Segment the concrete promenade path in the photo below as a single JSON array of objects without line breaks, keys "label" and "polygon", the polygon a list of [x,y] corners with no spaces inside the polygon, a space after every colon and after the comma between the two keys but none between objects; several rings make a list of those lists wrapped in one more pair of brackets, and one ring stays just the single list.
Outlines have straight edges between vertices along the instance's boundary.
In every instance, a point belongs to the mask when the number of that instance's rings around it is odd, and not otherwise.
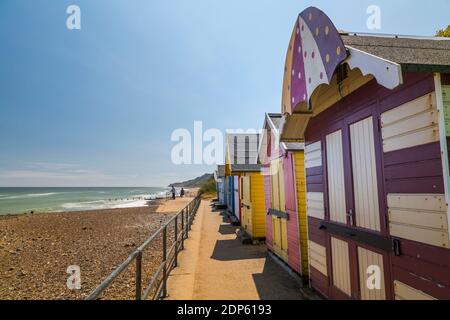
[{"label": "concrete promenade path", "polygon": [[185,250],[180,253],[178,260],[178,267],[171,272],[168,282],[168,295],[166,299],[173,300],[304,300],[298,283],[281,267],[268,256],[265,245],[242,245],[235,235],[236,227],[231,226],[221,214],[221,212],[213,212],[208,201],[202,201],[189,237],[185,242]]}]

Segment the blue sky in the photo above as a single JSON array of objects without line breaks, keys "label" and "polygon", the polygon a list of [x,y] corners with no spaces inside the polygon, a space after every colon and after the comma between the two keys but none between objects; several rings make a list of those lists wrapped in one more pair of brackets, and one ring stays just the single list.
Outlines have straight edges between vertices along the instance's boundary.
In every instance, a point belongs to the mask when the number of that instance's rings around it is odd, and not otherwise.
[{"label": "blue sky", "polygon": [[[178,166],[171,163],[171,132],[178,128],[193,129],[194,120],[202,120],[205,129],[259,128],[263,122],[264,112],[278,112],[280,108],[282,76],[287,45],[297,14],[310,5],[315,5],[327,13],[339,29],[366,32],[367,7],[372,4],[380,6],[382,15],[382,33],[433,35],[436,30],[449,24],[450,1],[446,0],[422,1],[395,0],[348,1],[240,0],[178,0],[153,1],[145,0],[0,0],[0,186],[159,186],[213,171],[213,167],[204,165]],[[69,31],[66,27],[66,9],[71,3],[81,7],[82,30]]]}]

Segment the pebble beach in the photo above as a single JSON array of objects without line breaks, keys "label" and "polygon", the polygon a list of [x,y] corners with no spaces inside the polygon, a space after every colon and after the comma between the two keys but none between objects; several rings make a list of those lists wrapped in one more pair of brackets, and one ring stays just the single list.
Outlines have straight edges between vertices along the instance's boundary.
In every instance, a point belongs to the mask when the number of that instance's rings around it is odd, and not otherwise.
[{"label": "pebble beach", "polygon": [[[146,207],[113,209],[57,213],[49,213],[0,216],[0,299],[6,300],[21,299],[28,300],[83,299],[142,243],[174,214],[181,209],[192,199],[188,198],[174,200],[159,200]],[[103,299],[132,299],[134,294],[134,265],[132,264],[114,283],[105,293]],[[161,239],[157,239],[143,254],[144,282],[148,280],[161,261]],[[68,290],[66,283],[69,276],[66,272],[68,267],[75,265],[81,268],[81,290]],[[173,236],[173,230],[169,230],[169,236]]]}]

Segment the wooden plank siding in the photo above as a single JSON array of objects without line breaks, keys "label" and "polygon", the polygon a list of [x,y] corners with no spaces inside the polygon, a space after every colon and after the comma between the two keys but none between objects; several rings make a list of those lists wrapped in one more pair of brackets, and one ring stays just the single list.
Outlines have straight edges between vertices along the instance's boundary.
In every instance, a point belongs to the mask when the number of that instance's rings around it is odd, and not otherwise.
[{"label": "wooden plank siding", "polygon": [[440,151],[440,146],[438,142],[383,154],[384,171],[385,181],[385,189],[386,193],[408,193],[431,194],[445,194],[442,172],[442,167]]},{"label": "wooden plank siding", "polygon": [[266,219],[266,244],[269,250],[273,250],[273,238],[272,223],[272,219],[271,215],[267,214],[267,210],[272,207],[272,199],[271,180],[271,176],[269,175],[265,175],[264,178],[264,191],[265,195]]},{"label": "wooden plank siding", "polygon": [[418,290],[407,285],[399,281],[395,281],[394,283],[395,293],[395,299],[398,300],[436,300],[436,299],[428,295],[422,291]]},{"label": "wooden plank siding", "polygon": [[[437,244],[440,237],[444,240],[440,246],[444,243],[448,245],[448,229],[446,237],[440,233],[430,233],[430,225],[442,231],[436,220],[425,222],[423,215],[437,214],[433,218],[445,218],[439,215],[441,208],[439,198],[443,196],[445,192],[441,157],[440,142],[435,142],[434,138],[423,145],[420,140],[415,141],[413,146],[399,150],[388,152],[383,154],[385,181],[385,190],[388,203],[389,215],[390,235],[399,237],[401,241],[401,256],[391,256],[392,277],[395,283],[394,290],[396,299],[413,299],[417,294],[420,300],[428,297],[442,299],[450,299],[450,280],[448,276],[450,269],[450,253],[448,249],[440,248],[432,244]],[[409,102],[420,102],[416,105],[410,104],[412,108],[427,110],[427,106],[432,112],[435,107],[434,87],[427,92],[418,92],[417,99],[410,99]],[[410,289],[408,295],[398,291],[403,285]],[[429,123],[434,127],[434,118],[428,118]],[[415,201],[415,208],[412,205],[404,201]],[[382,111],[387,111],[397,108],[393,106]],[[421,198],[426,201],[416,201]],[[400,210],[395,209],[401,206]],[[404,105],[407,101],[400,104]]]},{"label": "wooden plank siding", "polygon": [[306,194],[307,212],[308,216],[323,220],[324,218],[325,220],[325,213],[324,194],[320,192],[309,192]]},{"label": "wooden plank siding", "polygon": [[251,203],[252,225],[252,234],[251,234],[253,238],[265,238],[266,231],[265,222],[265,214],[266,216],[264,193],[264,179],[262,175],[258,172],[259,173],[253,173],[250,175],[251,187]]},{"label": "wooden plank siding", "polygon": [[397,237],[441,247],[449,248],[449,240],[447,214],[447,208],[445,200],[445,195],[427,194],[387,194],[388,202],[389,218],[390,234]]},{"label": "wooden plank siding", "polygon": [[433,92],[408,102],[381,114],[381,121],[383,144],[383,150],[385,153],[439,141],[438,116],[435,93]]},{"label": "wooden plank siding", "polygon": [[325,246],[323,246],[313,241],[309,240],[308,242],[309,252],[309,259],[311,266],[324,275],[327,276],[328,273],[327,268],[327,259],[326,250]]},{"label": "wooden plank siding", "polygon": [[306,204],[306,185],[305,170],[304,159],[305,157],[304,152],[294,152],[293,165],[295,173],[295,184],[297,199],[298,220],[298,224],[300,235],[300,243],[301,265],[301,269],[300,273],[303,275],[308,275],[308,234]]},{"label": "wooden plank siding", "polygon": [[391,256],[391,262],[392,276],[393,280],[400,281],[412,287],[422,291],[435,298],[449,300],[450,298],[450,279],[449,275],[450,265],[450,260],[449,249],[423,244],[413,241],[401,239],[401,256]]},{"label": "wooden plank siding", "polygon": [[321,167],[322,165],[322,152],[321,141],[320,141],[310,144],[305,147],[305,166],[307,169],[317,167]]},{"label": "wooden plank siding", "polygon": [[317,141],[306,145],[305,148],[305,160],[306,182],[306,186],[307,192],[323,192],[324,188],[324,183],[322,155],[322,145],[321,141]]},{"label": "wooden plank siding", "polygon": [[[327,298],[340,297],[333,293],[333,285],[353,298],[368,299],[403,299],[418,296],[440,299],[450,299],[450,251],[448,247],[448,229],[446,209],[442,210],[442,200],[445,193],[434,91],[434,81],[432,73],[403,73],[404,84],[393,90],[384,89],[374,81],[369,82],[311,119],[305,133],[305,161],[309,241],[323,247],[328,261],[326,274],[320,272],[311,260],[311,245],[309,249],[311,286]],[[344,182],[340,184],[342,190],[354,189],[352,171],[364,172],[356,167],[351,156],[352,149],[350,125],[355,124],[349,120],[370,108],[374,126],[379,119],[379,128],[373,127],[375,142],[374,158],[377,166],[377,184],[379,197],[380,238],[390,241],[396,240],[399,248],[398,255],[388,249],[372,248],[344,236],[338,236],[344,240],[337,239],[321,223],[325,221],[343,223],[349,228],[361,231],[357,225],[351,226],[343,216],[336,217],[336,177],[336,166],[340,172],[339,155],[342,149],[344,166]],[[382,264],[385,281],[384,294],[368,292],[363,288],[363,270],[369,263]],[[321,142],[322,153],[321,166],[307,167],[308,146],[312,146]],[[442,243],[420,235],[421,230],[435,229],[444,236]],[[351,204],[344,194],[340,212],[345,214],[348,208],[357,207],[357,199]],[[340,139],[342,146],[332,136],[343,127]],[[399,231],[398,226],[414,227],[415,231]],[[323,208],[315,202],[323,197],[324,201]],[[345,278],[348,259],[349,281]],[[358,198],[357,191],[347,198]],[[447,84],[450,84],[450,76],[446,76]]]},{"label": "wooden plank siding", "polygon": [[[307,215],[306,219],[307,223],[308,249],[308,257],[310,284],[317,291],[327,298],[329,287],[328,274],[326,260],[327,260],[326,245],[326,234],[323,230],[319,229],[319,225],[325,214],[324,197],[324,175],[322,147],[322,142],[319,140],[307,142],[305,146],[305,153],[304,157],[306,188]],[[317,252],[311,252],[311,241],[322,249],[320,251],[322,259],[317,259]],[[316,261],[311,261],[311,254]],[[322,263],[317,264],[320,260]]]}]

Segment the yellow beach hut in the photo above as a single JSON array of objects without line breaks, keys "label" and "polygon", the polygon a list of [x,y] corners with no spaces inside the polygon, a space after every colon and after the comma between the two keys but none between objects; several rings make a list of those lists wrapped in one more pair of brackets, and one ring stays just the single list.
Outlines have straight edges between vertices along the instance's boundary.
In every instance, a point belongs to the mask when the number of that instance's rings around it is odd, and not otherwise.
[{"label": "yellow beach hut", "polygon": [[253,240],[261,240],[265,239],[266,228],[265,227],[265,212],[264,185],[264,179],[261,173],[261,166],[259,162],[258,152],[259,148],[260,138],[260,134],[230,134],[227,136],[226,159],[226,171],[232,176],[239,176],[239,199],[241,210],[241,220],[242,230]]}]

